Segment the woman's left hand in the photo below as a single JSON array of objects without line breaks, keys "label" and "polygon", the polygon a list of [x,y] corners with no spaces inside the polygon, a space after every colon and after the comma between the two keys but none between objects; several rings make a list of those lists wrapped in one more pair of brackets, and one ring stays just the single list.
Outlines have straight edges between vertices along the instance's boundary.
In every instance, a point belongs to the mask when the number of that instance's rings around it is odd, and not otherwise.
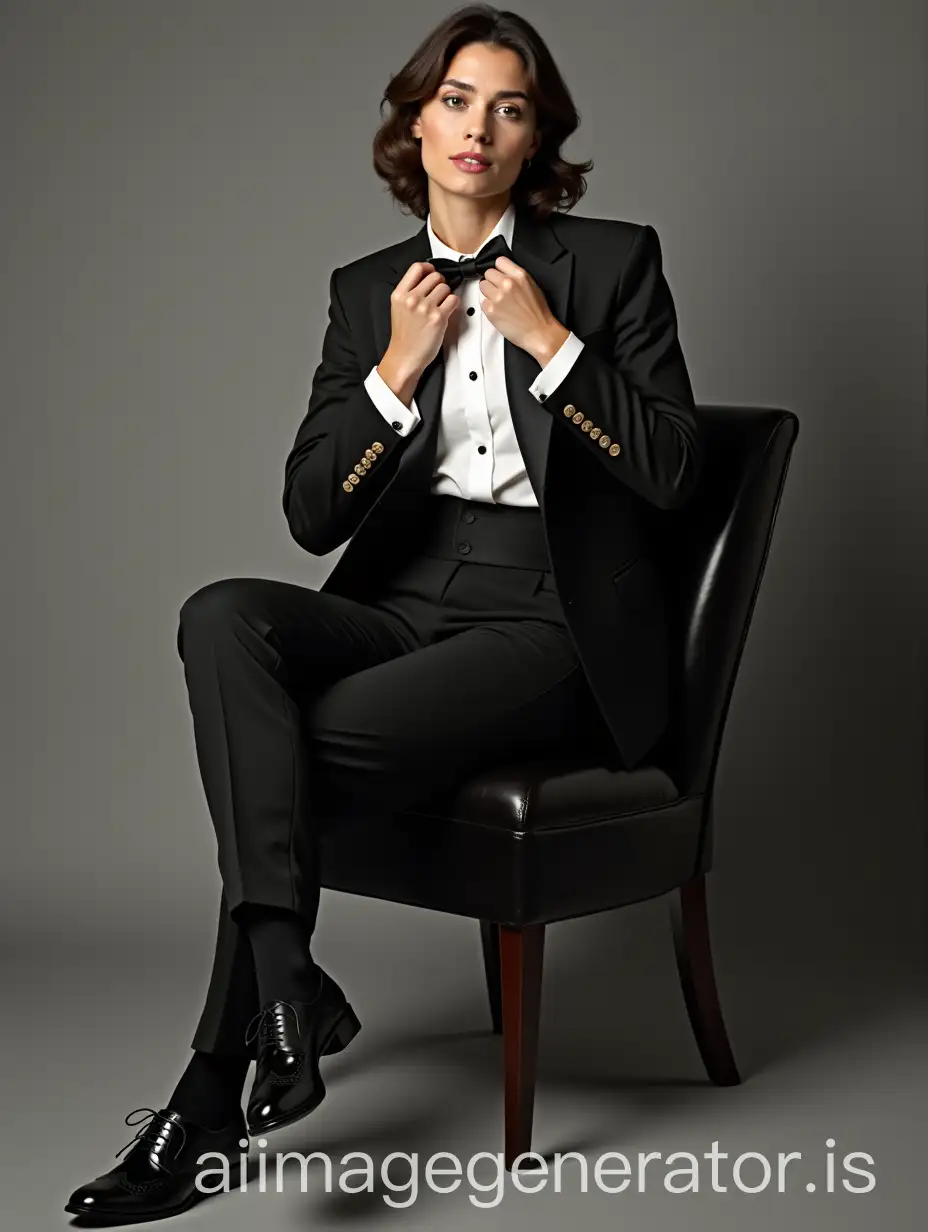
[{"label": "woman's left hand", "polygon": [[515,345],[533,354],[544,349],[560,326],[551,312],[543,292],[528,272],[508,257],[500,256],[479,283],[479,289],[484,298],[481,302],[481,310],[503,336]]}]

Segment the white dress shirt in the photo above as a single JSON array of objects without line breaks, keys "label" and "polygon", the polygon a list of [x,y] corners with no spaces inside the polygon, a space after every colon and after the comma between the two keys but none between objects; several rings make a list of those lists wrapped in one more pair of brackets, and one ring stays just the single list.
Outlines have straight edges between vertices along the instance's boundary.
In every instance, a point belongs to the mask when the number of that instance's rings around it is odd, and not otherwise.
[{"label": "white dress shirt", "polygon": [[[436,457],[430,492],[495,503],[538,507],[516,437],[507,396],[504,371],[504,337],[484,315],[480,307],[479,278],[464,279],[456,291],[462,301],[448,325],[443,341],[444,379]],[[407,436],[422,421],[414,398],[408,409],[383,380],[375,365],[364,381],[365,388],[380,413],[398,435]],[[547,398],[564,379],[585,344],[572,332],[528,389],[538,399]],[[433,232],[429,215],[426,221],[432,256],[457,260],[477,253],[460,254],[443,243]],[[484,244],[500,233],[511,247],[516,208],[511,202]]]}]

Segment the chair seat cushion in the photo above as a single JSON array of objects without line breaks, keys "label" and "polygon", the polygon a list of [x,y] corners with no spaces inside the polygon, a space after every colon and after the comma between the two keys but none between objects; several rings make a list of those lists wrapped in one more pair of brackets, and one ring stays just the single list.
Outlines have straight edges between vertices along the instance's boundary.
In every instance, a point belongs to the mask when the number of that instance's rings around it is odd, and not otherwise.
[{"label": "chair seat cushion", "polygon": [[537,830],[550,827],[577,826],[669,804],[679,796],[669,776],[656,766],[643,766],[632,771],[593,766],[577,755],[544,762],[532,761],[504,766],[470,777],[461,788],[404,810],[410,813],[499,827],[506,830]]},{"label": "chair seat cushion", "polygon": [[554,761],[511,764],[474,776],[458,789],[395,814],[376,814],[376,809],[330,821],[321,831],[320,864],[322,887],[520,927],[586,915],[659,895],[681,884],[698,870],[704,814],[702,797],[680,797],[671,779],[658,767],[612,770],[567,757]]}]

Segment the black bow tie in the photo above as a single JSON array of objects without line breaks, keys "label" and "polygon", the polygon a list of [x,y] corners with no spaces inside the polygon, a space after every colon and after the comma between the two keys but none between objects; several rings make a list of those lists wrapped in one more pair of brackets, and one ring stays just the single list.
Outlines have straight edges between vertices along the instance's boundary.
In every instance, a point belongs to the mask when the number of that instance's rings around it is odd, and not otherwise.
[{"label": "black bow tie", "polygon": [[504,236],[500,234],[494,237],[484,245],[474,257],[464,258],[458,261],[440,257],[432,258],[431,263],[444,277],[453,292],[466,278],[483,278],[487,270],[494,267],[497,258],[502,255],[510,256],[510,248]]}]

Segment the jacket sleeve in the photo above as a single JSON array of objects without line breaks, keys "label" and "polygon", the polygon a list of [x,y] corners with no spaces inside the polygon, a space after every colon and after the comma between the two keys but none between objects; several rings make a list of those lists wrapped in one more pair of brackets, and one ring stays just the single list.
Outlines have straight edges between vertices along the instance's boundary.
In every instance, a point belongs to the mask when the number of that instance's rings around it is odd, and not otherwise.
[{"label": "jacket sleeve", "polygon": [[586,342],[558,386],[536,396],[546,409],[620,481],[663,510],[682,506],[694,488],[703,462],[692,389],[678,337],[676,310],[663,272],[660,242],[654,227],[643,225],[634,238],[618,286],[610,341],[604,345],[609,359]]},{"label": "jacket sleeve", "polygon": [[336,549],[350,538],[390,482],[402,454],[417,429],[403,435],[396,433],[367,392],[352,339],[351,330],[339,296],[337,267],[330,276],[328,324],[323,339],[321,360],[313,375],[307,411],[299,427],[284,467],[283,510],[293,539],[307,551],[320,557]]}]

